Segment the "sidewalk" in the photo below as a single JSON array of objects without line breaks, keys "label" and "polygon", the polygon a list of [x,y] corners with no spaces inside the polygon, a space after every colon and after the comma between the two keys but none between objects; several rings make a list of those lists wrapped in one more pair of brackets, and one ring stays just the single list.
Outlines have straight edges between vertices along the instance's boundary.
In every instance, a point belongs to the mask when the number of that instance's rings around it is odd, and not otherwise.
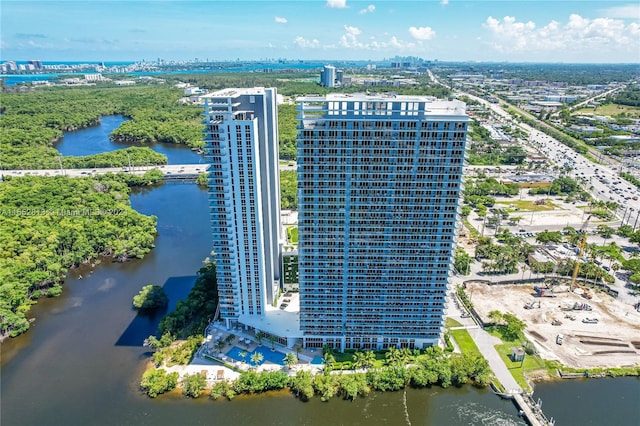
[{"label": "sidewalk", "polygon": [[496,378],[502,385],[507,393],[521,393],[522,390],[515,380],[495,349],[493,346],[502,342],[497,338],[492,336],[484,330],[480,328],[472,328],[467,330],[470,335],[487,361]]}]

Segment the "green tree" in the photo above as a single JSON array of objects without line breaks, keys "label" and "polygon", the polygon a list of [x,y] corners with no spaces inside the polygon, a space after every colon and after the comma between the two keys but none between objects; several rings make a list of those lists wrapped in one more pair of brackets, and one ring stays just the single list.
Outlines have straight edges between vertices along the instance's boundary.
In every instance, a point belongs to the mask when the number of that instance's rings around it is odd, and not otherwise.
[{"label": "green tree", "polygon": [[458,247],[455,252],[454,263],[454,267],[459,274],[463,275],[467,275],[471,272],[470,264],[474,261],[472,257],[463,249]]},{"label": "green tree", "polygon": [[169,391],[173,389],[177,386],[178,378],[179,377],[178,372],[168,373],[163,369],[153,369],[144,374],[141,381],[141,388],[146,391],[147,395],[154,398],[161,394]]},{"label": "green tree", "polygon": [[333,354],[329,353],[327,353],[324,357],[324,362],[325,366],[324,369],[325,374],[327,374],[331,372],[335,366],[336,360]]},{"label": "green tree", "polygon": [[143,286],[141,290],[137,295],[133,297],[133,305],[136,309],[143,310],[148,310],[166,307],[168,304],[168,298],[162,287],[149,284],[150,285]]},{"label": "green tree", "polygon": [[286,209],[297,210],[297,171],[283,170],[280,173],[280,186],[281,208]]},{"label": "green tree", "polygon": [[557,231],[551,231],[546,230],[539,232],[536,236],[536,241],[537,241],[543,244],[551,242],[558,243],[563,242],[563,236],[561,232]]},{"label": "green tree", "polygon": [[264,357],[262,353],[258,352],[254,352],[250,357],[251,362],[255,365],[253,366],[256,367],[264,360]]},{"label": "green tree", "polygon": [[187,374],[183,376],[182,383],[182,392],[185,396],[193,398],[198,398],[202,393],[206,387],[206,375],[198,373],[193,374]]},{"label": "green tree", "polygon": [[269,335],[268,338],[269,343],[270,342],[272,352],[274,349],[275,351],[275,343],[277,342],[277,338],[273,335]]},{"label": "green tree", "polygon": [[196,184],[202,187],[207,187],[208,185],[208,177],[207,173],[200,173],[197,178],[196,180]]},{"label": "green tree", "polygon": [[297,396],[303,400],[307,400],[313,397],[314,393],[313,382],[313,376],[310,372],[303,370],[297,372],[295,376],[290,380],[290,388]]},{"label": "green tree", "polygon": [[516,317],[512,314],[508,313],[503,313],[503,319],[506,324],[502,331],[502,335],[508,340],[516,340],[522,333],[526,326],[524,322]]},{"label": "green tree", "polygon": [[298,363],[298,359],[296,355],[292,352],[288,352],[285,356],[283,360],[283,361],[288,368],[291,368]]}]

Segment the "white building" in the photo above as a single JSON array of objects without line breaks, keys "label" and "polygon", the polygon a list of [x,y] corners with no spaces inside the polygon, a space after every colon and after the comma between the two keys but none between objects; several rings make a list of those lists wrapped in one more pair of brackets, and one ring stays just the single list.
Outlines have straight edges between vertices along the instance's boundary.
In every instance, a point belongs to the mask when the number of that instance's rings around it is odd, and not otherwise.
[{"label": "white building", "polygon": [[205,139],[211,162],[209,170],[209,190],[213,238],[219,294],[220,317],[230,326],[260,320],[268,309],[274,304],[279,290],[281,269],[280,264],[280,214],[276,88],[239,88],[222,90],[203,96],[205,108]]}]

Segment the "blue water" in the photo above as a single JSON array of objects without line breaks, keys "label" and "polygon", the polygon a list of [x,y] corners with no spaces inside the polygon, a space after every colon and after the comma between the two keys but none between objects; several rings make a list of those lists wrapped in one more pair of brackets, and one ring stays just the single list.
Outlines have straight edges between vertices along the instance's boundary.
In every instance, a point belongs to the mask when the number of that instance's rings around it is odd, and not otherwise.
[{"label": "blue water", "polygon": [[312,359],[311,364],[314,365],[321,365],[325,362],[324,361],[323,357],[317,356],[316,356]]},{"label": "blue water", "polygon": [[195,153],[189,148],[183,145],[179,145],[168,143],[157,143],[150,145],[125,143],[116,143],[110,140],[109,135],[113,130],[120,126],[124,121],[129,121],[126,117],[119,115],[114,116],[102,116],[100,125],[72,132],[65,132],[63,138],[55,147],[62,155],[69,156],[82,156],[91,155],[123,149],[132,146],[148,146],[155,151],[168,157],[168,164],[193,164],[204,163],[204,157]]},{"label": "blue water", "polygon": [[[124,76],[138,76],[172,74],[189,74],[231,72],[261,72],[264,68],[269,68],[275,71],[288,69],[305,70],[319,69],[323,66],[329,63],[340,67],[361,67],[373,62],[365,61],[332,61],[320,62],[315,61],[311,62],[287,62],[283,63],[267,62],[248,62],[211,64],[209,68],[190,68],[198,66],[198,64],[185,64],[183,69],[175,70],[141,71],[130,72],[118,74]],[[54,72],[43,74],[0,74],[0,79],[4,80],[7,86],[35,81],[54,80],[58,78],[75,77],[79,74],[83,75],[93,73],[93,71],[80,71],[76,72],[66,71],[58,73]],[[43,62],[43,65],[51,65],[55,64],[66,65],[89,64],[97,64],[100,62],[90,61],[81,61],[77,62]],[[125,66],[133,64],[132,62],[105,62],[105,66]],[[386,64],[376,63],[379,68],[387,66]]]},{"label": "blue water", "polygon": [[[263,361],[262,361],[256,365],[261,365],[265,362],[268,362],[284,366],[283,358],[286,356],[282,353],[277,351],[273,351],[269,348],[262,346],[258,346],[254,352],[245,351],[248,353],[244,359],[245,363],[253,364],[251,357],[254,353],[258,352],[263,355]],[[243,361],[242,357],[238,354],[244,350],[235,346],[226,353],[226,355],[238,361]]]}]

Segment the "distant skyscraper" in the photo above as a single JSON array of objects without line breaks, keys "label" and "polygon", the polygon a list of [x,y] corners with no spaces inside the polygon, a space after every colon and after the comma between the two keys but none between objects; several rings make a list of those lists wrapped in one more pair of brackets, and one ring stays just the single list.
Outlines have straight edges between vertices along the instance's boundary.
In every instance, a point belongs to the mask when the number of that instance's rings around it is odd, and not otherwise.
[{"label": "distant skyscraper", "polygon": [[369,95],[336,95],[299,97],[298,167],[300,328],[305,347],[322,347],[325,343],[337,348],[383,348],[391,346],[422,348],[437,343],[442,332],[446,293],[453,258],[458,202],[461,186],[467,124],[464,102],[442,101],[423,96]]},{"label": "distant skyscraper", "polygon": [[236,324],[242,316],[262,316],[266,306],[273,304],[279,290],[280,270],[280,214],[276,88],[254,88],[250,89],[224,89],[205,96],[205,139],[211,159],[209,170],[209,190],[213,238],[220,303],[220,317],[230,325]]},{"label": "distant skyscraper", "polygon": [[321,73],[321,85],[325,87],[330,87],[330,88],[335,86],[336,76],[336,67],[329,65],[325,65]]}]

